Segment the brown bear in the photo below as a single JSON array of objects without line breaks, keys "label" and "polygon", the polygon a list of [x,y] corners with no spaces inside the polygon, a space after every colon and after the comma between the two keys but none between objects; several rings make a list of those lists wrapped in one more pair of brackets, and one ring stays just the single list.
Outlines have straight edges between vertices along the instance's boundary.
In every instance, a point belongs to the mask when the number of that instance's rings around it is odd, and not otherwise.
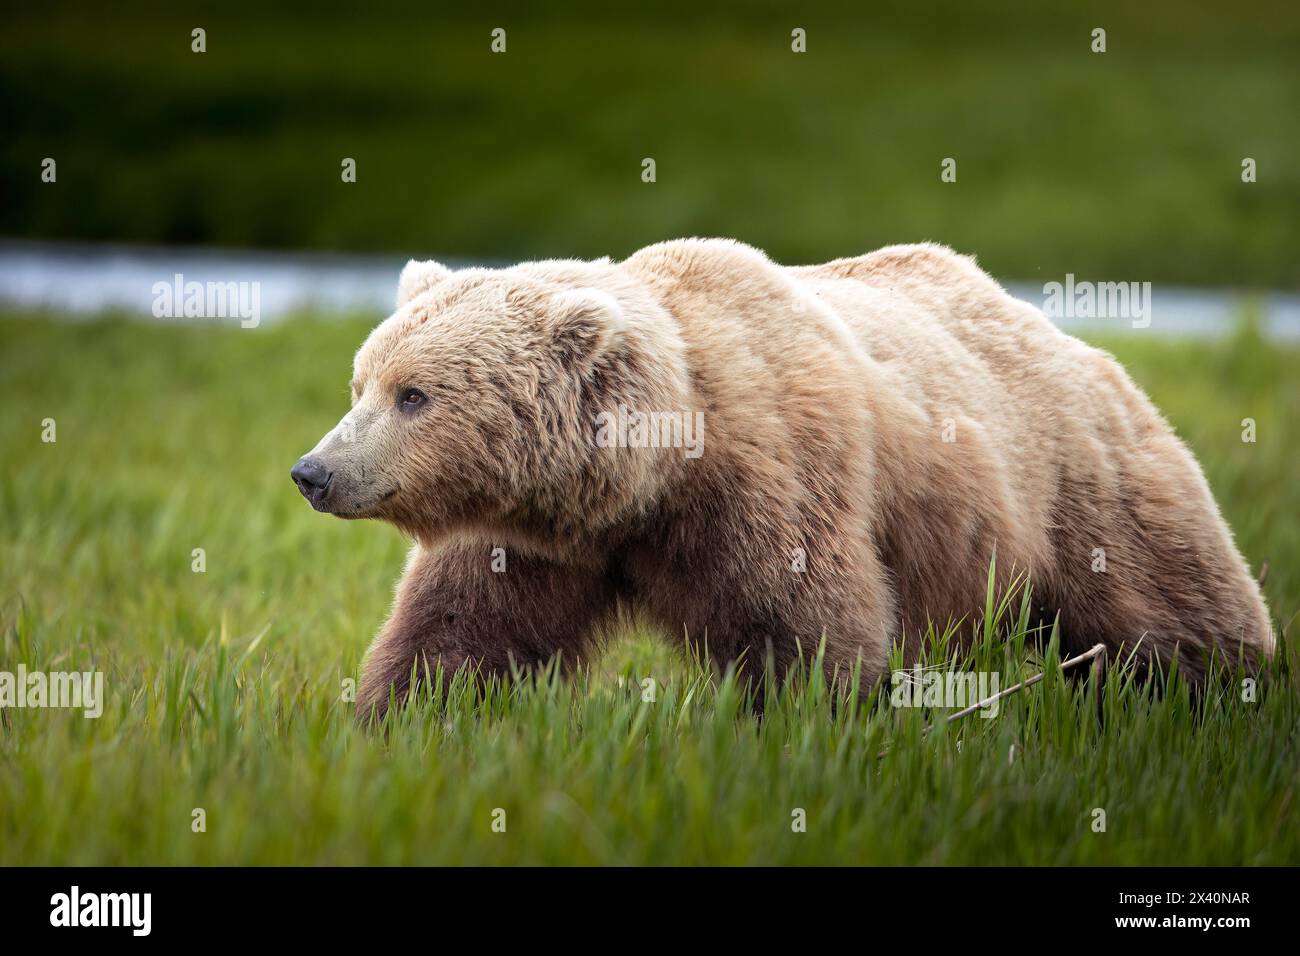
[{"label": "brown bear", "polygon": [[453,271],[432,262],[410,262],[400,277],[396,312],[374,329],[355,357],[351,412],[293,469],[293,478],[316,509],[343,517],[385,519],[415,539],[391,614],[368,654],[357,707],[364,719],[407,697],[413,668],[470,664],[500,675],[551,659],[577,663],[621,609],[702,647],[716,662],[770,660],[783,669],[824,639],[826,667],[843,676],[858,662],[865,687],[885,674],[891,641],[914,659],[920,630],[979,615],[990,565],[1028,575],[1043,621],[1059,617],[1064,649],[1078,651],[1101,641],[1111,652],[1166,666],[1177,649],[1181,668],[1197,678],[1210,648],[1254,668],[1274,642],[1265,604],[1191,454],[1114,359],[1057,329],[1040,311],[1011,297],[968,258],[931,244],[897,246],[817,266],[783,267],[736,241],[692,239],[655,244],[620,262],[553,261]]}]

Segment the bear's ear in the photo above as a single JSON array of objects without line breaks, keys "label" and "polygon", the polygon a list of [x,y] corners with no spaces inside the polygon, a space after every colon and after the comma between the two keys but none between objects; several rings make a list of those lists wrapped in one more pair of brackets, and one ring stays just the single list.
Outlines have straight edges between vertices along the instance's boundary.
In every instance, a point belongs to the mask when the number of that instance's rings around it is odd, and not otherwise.
[{"label": "bear's ear", "polygon": [[400,308],[419,295],[431,289],[452,274],[452,270],[432,260],[409,260],[399,275],[395,307]]},{"label": "bear's ear", "polygon": [[611,347],[624,328],[624,313],[618,301],[609,293],[593,288],[580,288],[561,292],[552,299],[549,310],[552,317],[553,340],[561,360],[568,366],[585,370],[595,363],[598,357]]}]

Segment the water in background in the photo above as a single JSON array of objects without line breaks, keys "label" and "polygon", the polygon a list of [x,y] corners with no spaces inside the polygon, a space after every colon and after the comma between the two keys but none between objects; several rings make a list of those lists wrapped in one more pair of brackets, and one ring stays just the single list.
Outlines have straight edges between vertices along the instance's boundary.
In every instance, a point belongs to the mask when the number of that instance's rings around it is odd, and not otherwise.
[{"label": "water in background", "polygon": [[[380,317],[391,311],[397,277],[405,260],[397,257],[229,251],[210,249],[0,242],[0,305],[87,317],[110,310],[157,322],[152,312],[155,282],[171,283],[178,273],[188,282],[258,282],[261,321],[272,321],[303,312],[365,312]],[[1216,336],[1225,333],[1238,321],[1246,297],[1234,291],[1156,285],[1151,289],[1150,327],[1136,330],[1128,319],[1058,319],[1058,325],[1070,329],[1105,327],[1137,334]],[[1250,297],[1265,335],[1284,340],[1300,341],[1300,294],[1271,292]],[[1011,281],[1004,284],[1014,296],[1041,308],[1045,298],[1042,286]],[[453,268],[470,264],[447,262]]]}]

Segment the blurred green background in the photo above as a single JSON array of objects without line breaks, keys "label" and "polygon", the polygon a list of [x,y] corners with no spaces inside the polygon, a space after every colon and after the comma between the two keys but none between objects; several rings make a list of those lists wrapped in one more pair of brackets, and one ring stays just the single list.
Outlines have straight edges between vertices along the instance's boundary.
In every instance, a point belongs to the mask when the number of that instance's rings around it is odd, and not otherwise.
[{"label": "blurred green background", "polygon": [[[485,260],[625,254],[655,240],[689,234],[729,235],[754,243],[782,261],[822,260],[900,241],[934,239],[972,253],[995,275],[1016,280],[1063,276],[1239,286],[1300,287],[1297,224],[1300,220],[1300,6],[1292,2],[1070,3],[767,3],[543,4],[312,3],[281,7],[232,1],[218,5],[47,3],[6,11],[0,37],[0,97],[6,117],[0,148],[0,234],[13,237],[407,252]],[[58,183],[41,184],[39,163],[48,156],[58,160]],[[807,54],[791,53],[791,29],[807,30]],[[507,30],[507,53],[490,52],[490,30]],[[341,182],[342,158],[357,159],[358,182]],[[207,53],[190,52],[193,27],[207,30]],[[1240,181],[1245,156],[1258,162],[1258,183]],[[1107,53],[1090,51],[1094,27],[1107,30]],[[957,160],[957,182],[940,182],[940,163]],[[645,157],[657,162],[657,182],[641,182]]]}]

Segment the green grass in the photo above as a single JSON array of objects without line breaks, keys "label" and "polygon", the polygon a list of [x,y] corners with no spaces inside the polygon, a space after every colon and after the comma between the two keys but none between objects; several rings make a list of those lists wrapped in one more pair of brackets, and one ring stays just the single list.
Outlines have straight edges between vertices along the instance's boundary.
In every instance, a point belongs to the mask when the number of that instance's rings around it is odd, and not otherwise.
[{"label": "green grass", "polygon": [[[350,355],[367,323],[301,321],[247,331],[105,320],[71,324],[25,315],[0,319],[0,669],[103,670],[109,699],[98,721],[59,710],[0,711],[0,864],[649,863],[1300,864],[1296,792],[1300,719],[1291,628],[1284,658],[1254,704],[1228,692],[1194,705],[1178,687],[1160,696],[1112,676],[1098,704],[1094,684],[1062,680],[1048,649],[1049,679],[1006,700],[995,720],[975,716],[921,735],[943,713],[896,709],[879,700],[834,708],[817,678],[775,691],[758,722],[733,679],[705,672],[650,634],[626,634],[577,680],[546,679],[475,704],[456,686],[433,705],[407,711],[386,738],[357,731],[340,694],[386,610],[406,546],[385,526],[328,520],[304,507],[286,471],[345,408]],[[1266,592],[1275,617],[1288,628],[1300,605],[1300,486],[1294,478],[1300,439],[1300,350],[1262,342],[1247,329],[1225,344],[1129,337],[1110,343],[1196,451],[1253,567],[1270,561]],[[987,628],[972,666],[1000,671],[1003,686],[1044,666],[1024,645],[1014,595],[1006,615]],[[1244,417],[1257,420],[1258,442],[1239,440]],[[41,443],[42,419],[56,419],[57,443]],[[206,573],[191,571],[192,548],[206,549]],[[657,701],[642,703],[641,680],[656,679]],[[206,833],[191,832],[191,811],[206,810]],[[807,832],[791,832],[794,809],[807,811]],[[506,833],[492,832],[493,809],[506,810]],[[1093,832],[1093,809],[1106,810],[1106,832]]]},{"label": "green grass", "polygon": [[[1109,0],[1069,3],[817,0],[797,7],[753,0],[616,5],[585,0],[546,4],[315,3],[309,12],[238,0],[194,12],[175,5],[48,0],[7,11],[0,35],[0,93],[7,117],[0,143],[0,235],[287,248],[383,250],[508,261],[554,255],[623,256],[650,242],[691,234],[732,236],[753,243],[783,262],[817,261],[894,242],[932,239],[978,253],[991,274],[1030,281],[1063,278],[1299,287],[1300,153],[1295,52],[1300,40],[1300,6],[1280,0],[1240,7],[1204,0],[1165,5]],[[507,54],[490,53],[490,30],[508,29]],[[1258,163],[1258,182],[1242,184],[1240,164],[1248,156]],[[207,29],[207,53],[190,52],[190,30]],[[1091,53],[1091,30],[1107,29],[1107,53]],[[341,182],[342,158],[357,159],[357,183]],[[790,52],[794,27],[807,30],[808,52]],[[46,156],[58,161],[56,184],[39,180]],[[940,182],[940,163],[957,160],[957,182]],[[640,181],[645,157],[657,162],[657,182]]]}]

